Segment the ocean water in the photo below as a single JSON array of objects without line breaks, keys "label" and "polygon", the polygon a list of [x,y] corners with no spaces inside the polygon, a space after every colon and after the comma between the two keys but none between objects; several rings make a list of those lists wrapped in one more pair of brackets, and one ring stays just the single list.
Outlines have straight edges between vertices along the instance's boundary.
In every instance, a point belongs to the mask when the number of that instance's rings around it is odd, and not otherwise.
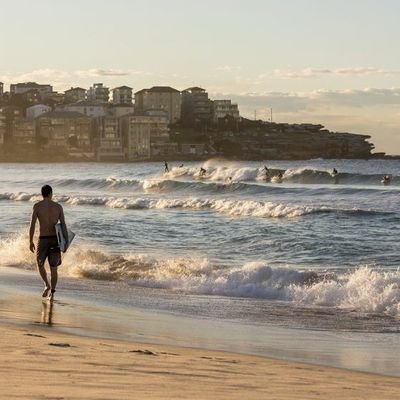
[{"label": "ocean water", "polygon": [[[27,233],[33,203],[41,199],[40,187],[47,183],[53,186],[55,200],[63,205],[68,226],[78,235],[65,257],[60,272],[62,276],[89,287],[98,283],[113,293],[106,298],[99,293],[99,299],[119,307],[147,310],[210,321],[234,322],[236,327],[253,327],[258,333],[246,342],[246,334],[239,339],[252,353],[273,354],[271,341],[262,343],[263,328],[285,329],[292,339],[301,331],[303,337],[314,337],[317,332],[332,335],[332,342],[345,334],[348,342],[367,343],[374,348],[374,357],[379,353],[399,359],[400,331],[400,247],[398,236],[400,217],[400,162],[384,160],[328,160],[252,162],[236,162],[210,160],[204,163],[170,163],[170,173],[163,174],[164,163],[117,164],[0,164],[0,266],[26,270],[35,270],[34,259],[28,249]],[[265,163],[273,176],[282,171],[284,180],[266,182],[262,169]],[[400,365],[391,360],[388,373],[400,374]],[[383,185],[380,178],[385,174],[393,175],[390,185]],[[340,173],[334,178],[329,173],[335,167]],[[207,171],[203,178],[198,172],[202,165]],[[373,346],[367,339],[373,334]],[[257,349],[250,346],[257,341]]]}]

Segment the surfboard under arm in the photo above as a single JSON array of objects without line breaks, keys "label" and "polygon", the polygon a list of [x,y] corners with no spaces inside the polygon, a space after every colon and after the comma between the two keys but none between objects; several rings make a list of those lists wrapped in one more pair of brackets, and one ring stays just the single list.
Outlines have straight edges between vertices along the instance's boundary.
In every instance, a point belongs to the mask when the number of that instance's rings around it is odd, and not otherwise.
[{"label": "surfboard under arm", "polygon": [[66,248],[68,248],[73,240],[75,236],[75,232],[74,234],[71,230],[67,229],[68,237],[68,242],[66,243],[65,239],[62,232],[62,228],[60,223],[59,223],[55,226],[57,238],[60,249],[60,250],[64,252]]}]

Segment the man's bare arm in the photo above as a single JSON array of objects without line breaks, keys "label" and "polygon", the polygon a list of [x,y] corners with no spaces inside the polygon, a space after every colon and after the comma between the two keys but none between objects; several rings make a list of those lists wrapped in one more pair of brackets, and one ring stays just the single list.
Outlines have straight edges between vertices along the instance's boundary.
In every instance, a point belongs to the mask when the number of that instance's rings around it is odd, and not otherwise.
[{"label": "man's bare arm", "polygon": [[29,245],[31,253],[32,252],[34,252],[35,248],[35,246],[33,242],[33,239],[35,230],[36,222],[38,217],[36,208],[34,205],[31,220],[29,233],[29,237],[30,245]]}]

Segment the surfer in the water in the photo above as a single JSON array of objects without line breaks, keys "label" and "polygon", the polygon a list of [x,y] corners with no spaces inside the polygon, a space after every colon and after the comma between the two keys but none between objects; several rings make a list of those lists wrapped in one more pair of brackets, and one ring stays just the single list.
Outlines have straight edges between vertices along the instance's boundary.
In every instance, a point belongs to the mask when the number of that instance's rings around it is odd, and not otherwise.
[{"label": "surfer in the water", "polygon": [[201,177],[205,176],[206,172],[206,169],[202,167],[200,168],[200,172],[199,176]]},{"label": "surfer in the water", "polygon": [[169,169],[167,161],[164,161],[164,173],[168,173],[169,171]]},{"label": "surfer in the water", "polygon": [[270,172],[267,166],[265,164],[263,170],[265,174],[265,179],[268,183],[270,180]]},{"label": "surfer in the water", "polygon": [[[40,234],[36,250],[36,258],[39,272],[45,286],[42,297],[48,297],[49,300],[53,300],[58,278],[58,273],[57,268],[61,263],[61,254],[57,239],[55,227],[59,220],[64,238],[68,238],[67,230],[62,206],[52,200],[53,192],[51,186],[46,185],[41,188],[43,199],[34,205],[32,215],[29,234],[30,244],[30,250],[33,254],[35,250],[35,245],[33,241],[34,232],[35,232],[36,221],[39,220],[40,230]],[[50,266],[51,276],[51,283],[49,283],[44,264],[47,259]]]}]

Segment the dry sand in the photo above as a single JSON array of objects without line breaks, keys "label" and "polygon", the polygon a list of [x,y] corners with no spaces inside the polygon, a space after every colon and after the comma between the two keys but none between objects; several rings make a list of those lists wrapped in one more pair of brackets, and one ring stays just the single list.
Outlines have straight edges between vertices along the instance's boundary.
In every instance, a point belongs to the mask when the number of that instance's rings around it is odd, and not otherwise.
[{"label": "dry sand", "polygon": [[10,325],[0,325],[1,348],[0,379],[0,399],[9,399],[185,399],[377,399],[381,400],[400,399],[400,378],[353,372],[343,370],[231,353],[136,343],[83,337],[54,332],[49,328],[29,328]]}]

